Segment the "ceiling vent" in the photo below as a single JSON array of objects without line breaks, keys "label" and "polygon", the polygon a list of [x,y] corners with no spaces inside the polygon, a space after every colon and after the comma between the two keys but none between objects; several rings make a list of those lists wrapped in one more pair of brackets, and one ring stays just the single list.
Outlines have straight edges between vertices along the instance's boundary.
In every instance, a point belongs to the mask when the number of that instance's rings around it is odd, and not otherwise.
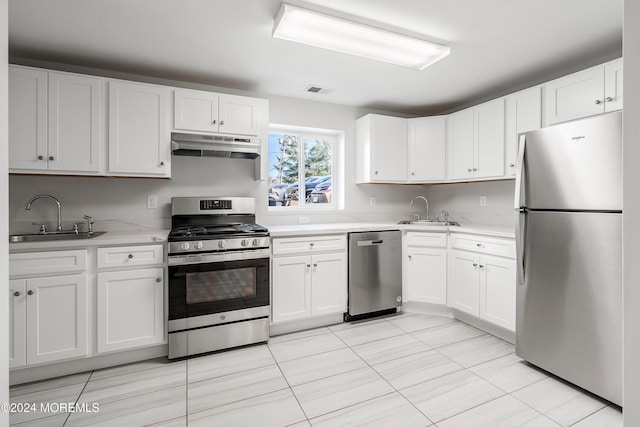
[{"label": "ceiling vent", "polygon": [[317,94],[328,94],[330,91],[328,89],[320,87],[319,85],[312,85],[314,84],[310,85],[306,88],[306,92]]}]

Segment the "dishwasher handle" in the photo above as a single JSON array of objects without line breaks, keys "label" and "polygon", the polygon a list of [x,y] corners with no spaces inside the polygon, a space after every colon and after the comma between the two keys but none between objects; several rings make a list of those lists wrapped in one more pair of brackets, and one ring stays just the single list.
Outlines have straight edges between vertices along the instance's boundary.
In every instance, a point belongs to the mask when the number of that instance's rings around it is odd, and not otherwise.
[{"label": "dishwasher handle", "polygon": [[382,245],[384,242],[384,240],[367,240],[363,241],[359,241],[357,242],[357,246],[371,246]]}]

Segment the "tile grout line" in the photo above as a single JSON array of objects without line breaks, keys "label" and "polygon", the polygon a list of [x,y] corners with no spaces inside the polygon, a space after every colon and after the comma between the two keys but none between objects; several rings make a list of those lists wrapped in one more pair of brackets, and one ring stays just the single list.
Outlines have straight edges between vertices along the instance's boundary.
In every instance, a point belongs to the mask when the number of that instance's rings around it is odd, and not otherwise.
[{"label": "tile grout line", "polygon": [[[95,370],[91,370],[86,380],[82,389],[78,395],[76,399],[75,404],[78,404],[79,401],[91,378]],[[69,412],[62,425],[62,427],[66,425],[70,418],[71,414],[71,412]]]},{"label": "tile grout line", "polygon": [[[403,395],[400,390],[395,387],[375,369],[373,365],[370,364],[365,360],[350,346],[345,342],[338,336],[336,335],[338,339],[344,342],[347,347],[370,368],[384,381],[395,391],[392,393],[396,393],[400,396],[409,404],[413,407],[428,420],[429,423],[436,424],[432,420]],[[366,400],[369,401],[375,399],[375,398]],[[411,336],[409,333],[404,333],[406,334]],[[396,358],[391,360],[397,360]],[[382,396],[378,396],[377,398]]]},{"label": "tile grout line", "polygon": [[306,421],[310,423],[308,414],[306,412],[300,402],[292,387],[281,368],[279,363],[273,354],[268,344],[266,344],[267,349],[271,355],[282,376],[284,380],[287,384],[291,393],[296,401],[306,419]]}]

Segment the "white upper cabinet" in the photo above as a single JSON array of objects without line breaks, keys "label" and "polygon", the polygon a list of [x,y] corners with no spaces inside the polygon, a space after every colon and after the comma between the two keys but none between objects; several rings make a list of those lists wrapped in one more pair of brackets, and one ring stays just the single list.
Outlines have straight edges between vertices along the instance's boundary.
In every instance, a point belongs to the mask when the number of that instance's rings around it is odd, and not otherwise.
[{"label": "white upper cabinet", "polygon": [[401,183],[407,181],[408,131],[407,119],[373,114],[369,114],[356,121],[356,183],[385,182],[394,182]]},{"label": "white upper cabinet", "polygon": [[518,137],[521,133],[539,129],[541,126],[541,117],[542,113],[541,104],[541,88],[538,86],[507,96],[506,99],[506,105],[505,126],[506,130],[505,151],[505,170],[507,176],[515,176],[517,167],[518,145]]},{"label": "white upper cabinet", "polygon": [[12,171],[55,171],[59,173],[70,173],[97,174],[103,171],[102,160],[101,106],[102,82],[100,78],[66,73],[56,73],[20,67],[10,66],[9,71],[9,163]]},{"label": "white upper cabinet", "polygon": [[261,129],[261,100],[248,97],[185,89],[175,89],[174,94],[174,126],[177,131],[192,131],[254,136],[260,135]]},{"label": "white upper cabinet", "polygon": [[46,170],[48,153],[47,144],[47,121],[48,73],[44,71],[9,66],[9,168],[17,169]]},{"label": "white upper cabinet", "polygon": [[115,81],[109,81],[109,161],[108,172],[115,175],[170,177],[171,171],[170,165],[171,153],[170,131],[168,120],[168,109],[169,89],[165,87],[138,83]]},{"label": "white upper cabinet", "polygon": [[446,179],[446,116],[435,116],[408,120],[408,182],[416,182],[442,181]]},{"label": "white upper cabinet", "polygon": [[616,110],[622,108],[622,59],[595,67],[549,82],[543,86],[544,114],[544,126]]},{"label": "white upper cabinet", "polygon": [[472,109],[467,109],[450,115],[448,119],[448,147],[449,151],[448,162],[448,179],[465,179],[473,177],[474,157],[473,151],[474,117]]},{"label": "white upper cabinet", "polygon": [[620,60],[613,61],[605,65],[605,96],[604,100],[605,104],[605,112],[609,112],[619,110],[623,108],[623,62],[620,58]]},{"label": "white upper cabinet", "polygon": [[500,177],[504,175],[505,109],[505,100],[502,98],[474,107],[474,178],[483,178]]},{"label": "white upper cabinet", "polygon": [[100,161],[102,148],[101,133],[101,102],[102,82],[99,78],[57,73],[49,73],[49,86],[48,107],[49,116],[48,131],[48,164],[49,170],[63,171],[78,171],[90,173],[97,173],[101,171],[101,165]]}]

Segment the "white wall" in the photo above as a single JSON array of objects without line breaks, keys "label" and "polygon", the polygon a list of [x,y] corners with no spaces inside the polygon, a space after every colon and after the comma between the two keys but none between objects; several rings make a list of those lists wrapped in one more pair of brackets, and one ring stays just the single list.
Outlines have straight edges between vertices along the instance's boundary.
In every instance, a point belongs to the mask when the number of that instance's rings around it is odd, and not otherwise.
[{"label": "white wall", "polygon": [[623,138],[624,157],[623,162],[624,179],[623,200],[623,295],[624,327],[624,425],[628,427],[640,426],[640,263],[638,259],[640,255],[640,194],[638,190],[640,179],[640,169],[637,165],[640,161],[640,123],[638,119],[640,115],[640,53],[640,28],[637,24],[640,20],[640,2],[626,0],[625,5],[623,47],[625,83],[624,87]]},{"label": "white wall", "polygon": [[[9,382],[8,349],[9,338],[7,318],[8,308],[8,219],[7,211],[8,187],[7,173],[8,167],[7,161],[8,155],[8,113],[7,106],[8,98],[7,73],[8,55],[8,0],[0,0],[0,200],[6,201],[0,204],[0,312],[4,316],[0,322],[0,370],[0,403],[9,402],[8,386]],[[0,411],[0,426],[9,425],[9,415]]]}]

